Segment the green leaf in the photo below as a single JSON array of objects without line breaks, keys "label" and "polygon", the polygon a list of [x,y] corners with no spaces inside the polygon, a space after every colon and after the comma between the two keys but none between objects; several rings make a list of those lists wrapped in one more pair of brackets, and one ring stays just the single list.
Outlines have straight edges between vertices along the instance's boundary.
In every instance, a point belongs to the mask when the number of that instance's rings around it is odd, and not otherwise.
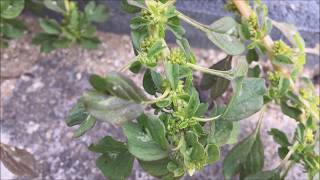
[{"label": "green leaf", "polygon": [[246,179],[243,180],[279,180],[280,178],[280,173],[276,168],[275,170],[267,171],[261,171],[254,174],[250,175],[244,178]]},{"label": "green leaf", "polygon": [[69,47],[69,46],[72,42],[72,40],[71,40],[66,37],[63,37],[62,36],[58,37],[58,38],[54,40],[53,45],[54,48],[65,48]]},{"label": "green leaf", "polygon": [[238,144],[232,148],[232,149],[228,154],[224,160],[223,165],[223,172],[226,180],[227,179],[231,179],[233,175],[240,171],[240,178],[249,174],[253,174],[262,170],[264,162],[263,151],[263,147],[260,138],[260,129],[261,119],[260,119],[257,126],[255,131]]},{"label": "green leaf", "polygon": [[44,0],[44,2],[43,2],[46,7],[51,10],[61,13],[65,13],[65,11],[64,2],[60,0]]},{"label": "green leaf", "polygon": [[249,67],[246,59],[242,57],[240,57],[237,61],[236,65],[235,66],[234,68],[233,66],[233,71],[232,69],[234,75],[236,78],[243,77],[247,76],[248,69]]},{"label": "green leaf", "polygon": [[127,1],[128,0],[121,0],[121,9],[126,12],[129,13],[136,13],[140,12],[140,8],[138,8],[134,6],[129,5]]},{"label": "green leaf", "polygon": [[173,175],[169,170],[168,172],[167,166],[170,161],[170,159],[166,158],[164,159],[163,159],[155,161],[145,161],[139,160],[139,163],[143,170],[147,172],[149,174],[155,177],[161,178],[170,176],[173,177]]},{"label": "green leaf", "polygon": [[245,49],[245,47],[243,43],[236,37],[232,35],[228,34],[230,30],[231,31],[236,28],[237,24],[232,18],[228,17],[225,17],[218,20],[210,25],[211,31],[207,32],[207,36],[216,46],[220,48],[228,54],[233,55],[237,55],[242,53]]},{"label": "green leaf", "polygon": [[139,73],[140,69],[141,69],[142,65],[140,61],[134,61],[131,65],[129,69],[130,69],[131,72],[135,73]]},{"label": "green leaf", "polygon": [[196,89],[194,88],[192,88],[190,98],[186,109],[186,113],[185,117],[189,118],[193,117],[195,113],[196,113],[198,109],[200,104],[199,95]]},{"label": "green leaf", "polygon": [[82,99],[85,105],[87,112],[88,112],[93,116],[98,119],[104,121],[114,124],[120,124],[127,121],[132,120],[138,117],[143,111],[143,107],[140,105],[133,102],[127,101],[123,99],[116,97],[108,96],[102,93],[95,91],[89,91],[83,95]]},{"label": "green leaf", "polygon": [[100,156],[96,161],[96,166],[102,171],[103,175],[109,179],[110,180],[124,180],[129,176],[130,176],[132,170],[134,159],[134,157],[127,151],[121,151],[117,153],[106,153]]},{"label": "green leaf", "polygon": [[115,153],[125,151],[127,151],[127,149],[126,145],[122,142],[114,140],[111,136],[107,136],[102,139],[96,144],[92,144],[87,148],[91,151],[98,153],[105,153],[110,152]]},{"label": "green leaf", "polygon": [[256,67],[250,68],[249,67],[247,75],[248,77],[259,78],[261,73],[261,69],[260,69],[259,65],[254,66]]},{"label": "green leaf", "polygon": [[285,133],[277,129],[273,128],[268,132],[268,134],[273,136],[274,141],[278,143],[280,146],[287,147],[291,145],[289,142],[287,137]]},{"label": "green leaf", "polygon": [[179,65],[177,64],[173,64],[169,62],[166,62],[165,65],[165,72],[166,76],[170,83],[170,85],[172,89],[176,89],[178,85],[179,79]]},{"label": "green leaf", "polygon": [[83,37],[80,39],[80,43],[81,47],[85,48],[86,49],[96,49],[101,42],[100,41],[97,37]]},{"label": "green leaf", "polygon": [[96,119],[90,115],[87,115],[87,118],[81,123],[79,128],[78,129],[74,131],[73,137],[76,138],[80,137],[81,136],[94,127],[95,123],[96,123]]},{"label": "green leaf", "polygon": [[214,163],[216,161],[220,158],[220,151],[218,146],[214,144],[208,144],[206,147],[206,151],[208,155],[207,163],[210,164]]},{"label": "green leaf", "polygon": [[41,28],[42,28],[45,33],[50,34],[56,34],[56,35],[61,33],[60,29],[60,25],[59,24],[56,20],[52,19],[46,19],[40,18],[39,20],[39,24]]},{"label": "green leaf", "polygon": [[303,112],[298,108],[290,105],[290,103],[287,98],[283,98],[280,102],[281,110],[284,114],[294,119],[299,119],[301,115]]},{"label": "green leaf", "polygon": [[169,106],[170,104],[171,106],[172,100],[169,98],[156,102],[156,105],[160,108],[164,108]]},{"label": "green leaf", "polygon": [[146,91],[148,93],[152,95],[155,95],[157,90],[157,89],[154,82],[153,81],[151,73],[151,70],[149,69],[147,69],[144,75],[143,80],[143,87]]},{"label": "green leaf", "polygon": [[162,92],[162,85],[163,79],[160,73],[158,73],[155,71],[151,70],[151,76],[155,86],[156,86],[158,92]]},{"label": "green leaf", "polygon": [[90,1],[85,7],[84,11],[86,16],[88,20],[94,22],[101,23],[105,21],[106,21],[107,17],[107,7],[104,5],[100,4],[96,5],[95,1]]},{"label": "green leaf", "polygon": [[133,17],[130,22],[130,28],[133,30],[141,30],[143,28],[147,28],[147,27],[149,24],[151,22],[146,19],[140,16],[136,16],[138,17]]},{"label": "green leaf", "polygon": [[246,55],[247,62],[250,64],[254,61],[258,61],[259,60],[259,56],[256,51],[255,49],[249,49]]},{"label": "green leaf", "polygon": [[233,123],[233,128],[231,132],[230,136],[227,142],[227,144],[236,144],[234,143],[238,142],[238,137],[240,133],[240,122],[238,121],[234,122]]},{"label": "green leaf", "polygon": [[154,161],[166,158],[168,156],[168,152],[162,149],[160,145],[153,139],[152,139],[151,135],[145,133],[141,127],[137,124],[132,122],[127,122],[123,127],[123,131],[125,135],[128,139],[128,144],[129,152],[139,159],[145,161]]},{"label": "green leaf", "polygon": [[3,37],[10,39],[13,38],[19,38],[23,36],[23,33],[26,28],[22,21],[21,21],[17,19],[11,19],[9,20],[5,20],[3,24],[0,25],[4,25],[0,28],[0,34],[3,34]]},{"label": "green leaf", "polygon": [[107,90],[106,86],[107,88],[107,85],[106,80],[102,77],[98,75],[94,74],[90,76],[89,81],[91,85],[95,90],[100,91],[102,92]]},{"label": "green leaf", "polygon": [[180,38],[182,39],[177,39],[176,42],[184,52],[185,56],[186,55],[188,62],[193,63],[197,62],[196,61],[196,59],[192,51],[191,52],[191,48],[187,39],[185,38]]},{"label": "green leaf", "polygon": [[68,126],[73,126],[79,124],[80,124],[87,118],[88,114],[86,111],[85,105],[84,105],[83,101],[79,100],[78,101],[75,105],[70,111],[65,121]]},{"label": "green leaf", "polygon": [[1,18],[8,19],[12,19],[16,17],[21,13],[24,8],[25,1],[23,0],[1,0],[1,4],[0,2],[1,8]]},{"label": "green leaf", "polygon": [[107,84],[107,88],[108,92],[114,96],[120,97],[120,98],[135,102],[140,103],[146,100],[148,100],[147,99],[142,91],[132,80],[125,76],[119,73],[114,72],[112,73],[107,74],[106,79],[105,77]]},{"label": "green leaf", "polygon": [[216,121],[211,123],[210,132],[209,136],[208,137],[208,141],[211,143],[218,144],[216,145],[221,146],[227,143],[233,129],[233,122],[224,120],[222,119],[220,119]]},{"label": "green leaf", "polygon": [[136,50],[140,49],[140,45],[141,43],[148,34],[148,32],[146,28],[141,28],[143,29],[132,30],[131,33],[131,37],[133,46],[135,50]]},{"label": "green leaf", "polygon": [[162,52],[162,50],[166,47],[162,44],[164,43],[160,40],[159,40],[155,42],[148,50],[147,56],[150,57],[150,58],[155,56]]},{"label": "green leaf", "polygon": [[265,92],[265,84],[263,79],[259,78],[238,78],[235,80],[234,95],[230,101],[222,117],[227,120],[233,121],[237,121],[248,117],[255,113],[261,109],[263,105],[263,96]]},{"label": "green leaf", "polygon": [[52,42],[53,42],[59,37],[56,35],[52,35],[44,33],[40,33],[38,34],[32,39],[32,43],[37,45],[41,45],[41,52],[43,52],[47,53],[55,49],[55,47],[54,47]]},{"label": "green leaf", "polygon": [[163,150],[167,150],[168,148],[168,143],[165,134],[166,134],[165,129],[165,127],[163,123],[159,118],[148,116],[144,114],[142,114],[138,117],[137,121],[138,119],[139,124],[143,126],[151,136],[154,141],[160,145]]}]

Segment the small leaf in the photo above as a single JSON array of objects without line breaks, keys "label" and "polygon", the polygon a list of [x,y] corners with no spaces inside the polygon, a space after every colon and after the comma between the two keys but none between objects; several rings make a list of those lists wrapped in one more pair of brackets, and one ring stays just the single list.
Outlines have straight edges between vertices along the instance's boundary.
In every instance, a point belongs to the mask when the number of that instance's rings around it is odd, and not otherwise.
[{"label": "small leaf", "polygon": [[180,23],[180,19],[176,16],[171,18],[170,18],[167,23],[167,25],[171,32],[175,35],[177,39],[182,39],[184,34],[185,34],[185,30],[181,24]]},{"label": "small leaf", "polygon": [[127,149],[126,145],[122,142],[114,140],[111,136],[107,136],[102,139],[96,144],[92,144],[87,148],[91,151],[98,153],[104,153],[111,152],[115,153],[125,151],[127,151]]},{"label": "small leaf", "polygon": [[177,64],[171,64],[173,63],[166,62],[165,65],[165,72],[166,76],[170,83],[172,89],[176,89],[178,85],[179,79],[179,65]]},{"label": "small leaf", "polygon": [[134,61],[131,65],[129,69],[130,69],[131,72],[135,73],[139,73],[140,69],[141,69],[142,65],[140,61]]},{"label": "small leaf", "polygon": [[155,71],[151,70],[151,76],[155,86],[156,86],[158,92],[162,92],[162,84],[163,80],[161,74],[160,74]]},{"label": "small leaf", "polygon": [[210,26],[211,29],[215,31],[213,32],[222,33],[226,33],[231,30],[235,28],[236,28],[237,24],[237,23],[233,18],[229,17],[224,17],[212,23]]},{"label": "small leaf", "polygon": [[76,130],[74,132],[73,137],[76,138],[80,137],[81,136],[94,127],[95,123],[96,123],[96,119],[90,115],[89,114],[83,122],[81,122],[80,127]]},{"label": "small leaf", "polygon": [[242,78],[237,78],[235,84],[234,91],[234,95],[230,101],[222,117],[227,120],[235,121],[243,119],[248,117],[255,113],[261,109],[263,105],[263,96],[265,92],[265,84],[263,79],[259,78],[246,78],[242,80]]},{"label": "small leaf", "polygon": [[134,6],[129,5],[127,1],[128,0],[121,0],[121,9],[126,12],[129,13],[136,13],[140,12],[140,8],[138,8]]},{"label": "small leaf", "polygon": [[288,140],[288,139],[285,133],[277,129],[273,128],[272,127],[271,131],[268,132],[268,134],[273,136],[274,141],[278,143],[280,146],[287,147],[291,145]]},{"label": "small leaf", "polygon": [[249,49],[246,55],[247,62],[250,64],[251,63],[254,61],[258,61],[259,60],[259,56],[256,51],[255,49]]},{"label": "small leaf", "polygon": [[81,47],[88,49],[96,49],[101,42],[100,41],[97,37],[83,37],[80,39],[80,43]]},{"label": "small leaf", "polygon": [[185,117],[189,118],[193,117],[195,113],[196,113],[198,109],[200,104],[199,95],[196,89],[194,88],[192,88],[190,97],[186,110],[186,115]]},{"label": "small leaf", "polygon": [[40,18],[39,20],[39,24],[45,33],[50,34],[60,34],[61,30],[60,32],[60,26],[58,22],[56,20],[52,19],[46,19]]},{"label": "small leaf", "polygon": [[43,52],[47,53],[55,49],[55,47],[54,47],[52,42],[53,42],[59,37],[56,35],[52,35],[44,33],[40,33],[38,34],[32,39],[32,43],[37,45],[41,45],[41,52]]},{"label": "small leaf", "polygon": [[140,128],[138,124],[130,122],[127,122],[123,127],[123,131],[125,135],[128,139],[128,144],[129,152],[139,159],[145,161],[154,161],[166,158],[168,156],[168,152],[162,149],[160,145],[154,140],[153,140],[151,136],[145,133],[141,127]]},{"label": "small leaf", "polygon": [[95,90],[100,91],[106,91],[107,89],[106,90],[107,85],[105,79],[102,77],[98,75],[94,74],[90,76],[89,81],[91,85]]},{"label": "small leaf", "polygon": [[206,146],[206,150],[208,155],[207,163],[210,164],[214,163],[216,161],[220,158],[220,151],[218,146],[214,144],[209,144]]},{"label": "small leaf", "polygon": [[167,107],[171,105],[172,101],[169,97],[168,99],[166,99],[156,102],[156,104],[159,108],[163,108]]},{"label": "small leaf", "polygon": [[193,63],[197,62],[196,61],[196,59],[192,51],[191,50],[190,44],[189,43],[187,39],[185,38],[180,38],[182,39],[177,39],[176,43],[177,43],[184,52],[185,56],[186,55],[188,62]]},{"label": "small leaf", "polygon": [[106,153],[100,156],[96,161],[96,166],[102,171],[103,175],[109,179],[110,180],[124,180],[129,176],[130,176],[132,170],[134,159],[134,157],[127,151],[121,151],[117,153]]},{"label": "small leaf", "polygon": [[144,75],[143,80],[143,87],[147,93],[152,94],[150,95],[155,95],[156,93],[157,88],[156,87],[153,81],[150,69],[147,69]]},{"label": "small leaf", "polygon": [[293,61],[290,59],[291,58],[285,55],[276,55],[275,57],[275,61],[274,62],[282,64],[293,64]]},{"label": "small leaf", "polygon": [[153,57],[157,55],[162,52],[162,51],[165,47],[164,45],[163,47],[163,42],[160,40],[159,40],[155,42],[148,50],[147,56],[149,57]]},{"label": "small leaf", "polygon": [[117,97],[107,96],[105,94],[95,91],[90,91],[86,93],[85,93],[82,98],[86,108],[87,112],[99,120],[105,121],[114,124],[120,124],[127,121],[132,120],[138,117],[143,111],[143,110],[142,106],[133,102],[130,102]]},{"label": "small leaf", "polygon": [[86,109],[84,103],[80,100],[78,100],[78,101],[75,105],[70,111],[66,119],[65,120],[67,125],[69,126],[73,126],[79,124],[80,124],[87,118],[88,114],[86,111]]},{"label": "small leaf", "polygon": [[23,149],[20,149],[16,147],[11,147],[8,145],[1,143],[0,144],[0,159],[3,164],[8,170],[16,175],[21,176],[27,176],[36,177],[38,176],[37,172],[36,161],[33,155],[27,151]]}]

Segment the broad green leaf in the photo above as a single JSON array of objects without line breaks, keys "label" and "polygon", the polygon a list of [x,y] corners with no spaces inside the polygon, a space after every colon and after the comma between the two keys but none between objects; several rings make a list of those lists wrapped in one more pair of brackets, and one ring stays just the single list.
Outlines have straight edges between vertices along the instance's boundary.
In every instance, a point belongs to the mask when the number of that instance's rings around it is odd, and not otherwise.
[{"label": "broad green leaf", "polygon": [[229,138],[227,142],[227,144],[234,144],[238,142],[238,137],[240,133],[240,123],[239,121],[235,121],[234,123],[233,121],[233,127]]},{"label": "broad green leaf", "polygon": [[158,55],[158,54],[162,52],[162,50],[166,47],[162,44],[164,43],[160,40],[159,40],[155,42],[148,50],[147,56],[149,57],[153,57]]},{"label": "broad green leaf", "polygon": [[80,124],[85,120],[88,115],[88,112],[87,114],[85,106],[83,102],[84,101],[79,100],[78,101],[75,105],[70,111],[66,119],[65,120],[67,125],[69,126],[73,126],[79,124]]},{"label": "broad green leaf", "polygon": [[273,136],[274,141],[278,143],[280,146],[287,147],[291,145],[289,142],[287,137],[285,133],[277,129],[273,128],[268,132],[268,134]]},{"label": "broad green leaf", "polygon": [[59,37],[56,35],[52,35],[44,33],[40,33],[38,34],[32,39],[32,43],[37,45],[41,45],[41,52],[43,52],[47,53],[55,49],[55,47],[54,47],[52,42],[53,42]]},{"label": "broad green leaf", "polygon": [[141,69],[142,65],[140,61],[134,61],[130,66],[130,68],[129,68],[131,72],[135,73],[135,74],[139,73],[139,72]]},{"label": "broad green leaf", "polygon": [[[131,33],[131,37],[133,46],[136,51],[140,49],[140,45],[143,40],[148,34],[148,32],[146,28],[141,28],[143,29],[132,30]],[[135,54],[137,55],[137,51]]]},{"label": "broad green leaf", "polygon": [[166,136],[165,127],[163,123],[159,118],[155,117],[148,116],[144,114],[141,114],[137,119],[140,125],[142,125],[151,136],[154,141],[160,145],[163,150],[167,150],[168,148],[168,142],[166,138]]},{"label": "broad green leaf", "polygon": [[210,164],[214,163],[216,161],[220,158],[220,151],[218,146],[214,144],[208,144],[206,147],[206,151],[208,156],[207,163]]},{"label": "broad green leaf", "polygon": [[130,5],[144,9],[146,9],[145,1],[143,0],[127,0],[128,4]]},{"label": "broad green leaf", "polygon": [[188,62],[192,63],[196,63],[196,59],[192,51],[191,50],[190,44],[189,43],[187,39],[185,38],[180,38],[182,39],[177,39],[176,42],[184,52],[185,56],[186,55]]},{"label": "broad green leaf", "polygon": [[281,109],[282,112],[286,115],[294,119],[299,119],[301,115],[303,112],[298,108],[290,105],[290,103],[287,98],[283,98],[280,103]]},{"label": "broad green leaf", "polygon": [[107,87],[106,80],[102,77],[98,75],[94,74],[90,76],[89,81],[91,85],[95,90],[100,91],[102,92],[107,90],[106,87]]},{"label": "broad green leaf", "polygon": [[160,108],[164,108],[170,106],[172,102],[171,98],[169,98],[156,102],[156,105]]},{"label": "broad green leaf", "polygon": [[[200,83],[200,88],[204,90],[207,90],[211,88],[211,96],[213,99],[222,95],[226,90],[229,87],[230,81],[224,78],[219,77],[208,74],[204,74]],[[231,64],[232,56],[228,56],[226,57],[210,67],[210,69],[221,70],[225,71],[231,69]]]},{"label": "broad green leaf", "polygon": [[254,174],[250,175],[244,178],[246,179],[243,180],[279,180],[280,178],[280,174],[279,170],[275,169],[276,170],[266,171],[261,171]]},{"label": "broad green leaf", "polygon": [[44,2],[43,2],[46,7],[51,10],[61,13],[65,13],[65,11],[64,2],[60,0],[44,0]]},{"label": "broad green leaf", "polygon": [[250,68],[249,67],[247,75],[248,77],[259,78],[261,73],[261,69],[260,69],[259,65],[254,66],[256,67]]},{"label": "broad green leaf", "polygon": [[130,22],[130,28],[133,30],[141,30],[141,28],[147,28],[147,26],[148,26],[150,22],[146,19],[140,16],[136,16],[138,17],[133,17]]},{"label": "broad green leaf", "polygon": [[140,105],[130,101],[127,101],[123,99],[116,97],[110,96],[106,96],[105,94],[95,91],[89,91],[83,95],[82,99],[85,105],[87,112],[99,120],[105,121],[114,124],[121,124],[127,121],[132,120],[138,117],[143,111],[143,107]]},{"label": "broad green leaf", "polygon": [[237,61],[235,65],[232,70],[234,75],[236,78],[243,77],[247,76],[248,68],[249,68],[247,60],[243,57],[239,57],[241,58],[237,59]]},{"label": "broad green leaf", "polygon": [[293,64],[294,62],[290,59],[291,58],[285,55],[276,55],[274,60],[276,60],[273,62],[281,64]]},{"label": "broad green leaf", "polygon": [[147,100],[147,99],[142,91],[132,80],[125,76],[119,73],[114,72],[106,75],[107,88],[108,92],[114,96],[120,97],[120,98],[135,102],[140,103],[143,101]]},{"label": "broad green leaf", "polygon": [[125,135],[128,139],[128,146],[129,152],[139,159],[145,161],[154,161],[166,158],[168,156],[168,152],[162,149],[160,145],[153,139],[152,139],[151,135],[145,133],[141,127],[137,124],[132,122],[127,122],[123,127],[123,131]]},{"label": "broad green leaf", "polygon": [[211,123],[210,132],[208,139],[209,142],[212,143],[216,144],[219,146],[221,146],[227,143],[233,129],[233,122],[224,120],[223,119],[219,119],[214,122]]},{"label": "broad green leaf", "polygon": [[168,171],[167,166],[170,161],[170,159],[166,158],[164,159],[163,159],[155,161],[145,161],[139,160],[139,163],[143,170],[150,174],[151,175],[155,177],[161,178],[170,176],[173,177],[173,174]]},{"label": "broad green leaf", "polygon": [[198,109],[200,104],[199,95],[196,89],[194,88],[192,88],[191,93],[188,104],[186,110],[186,115],[185,117],[189,118],[193,117],[195,113],[196,113]]},{"label": "broad green leaf", "polygon": [[210,25],[210,27],[214,32],[221,33],[229,33],[227,32],[231,31],[235,29],[238,23],[232,18],[230,17],[224,17],[214,22]]},{"label": "broad green leaf", "polygon": [[183,164],[177,162],[171,161],[170,161],[167,166],[167,168],[169,171],[170,172],[174,175],[172,176],[176,178],[173,178],[169,176],[168,178],[168,176],[165,178],[172,179],[179,179],[179,177],[181,177],[185,174],[185,170],[184,169]]},{"label": "broad green leaf", "polygon": [[121,151],[117,153],[113,152],[114,153],[106,153],[100,156],[96,161],[96,166],[102,171],[103,175],[109,179],[110,180],[124,180],[129,176],[130,176],[132,170],[134,159],[134,157],[127,151]]},{"label": "broad green leaf", "polygon": [[194,115],[195,117],[199,117],[204,116],[204,114],[208,111],[209,105],[208,103],[200,103],[200,104],[197,110]]},{"label": "broad green leaf", "polygon": [[147,93],[152,94],[150,95],[155,95],[157,90],[157,88],[152,78],[151,71],[150,69],[147,69],[144,75],[143,80],[143,87]]},{"label": "broad green leaf", "polygon": [[75,130],[73,136],[75,138],[77,138],[83,135],[88,131],[93,128],[96,122],[96,119],[90,115],[87,115],[86,119],[82,122],[81,123],[78,129]]},{"label": "broad green leaf", "polygon": [[98,153],[105,153],[109,152],[114,153],[125,151],[127,151],[127,149],[126,145],[122,142],[114,140],[111,136],[107,136],[102,139],[96,144],[92,144],[87,148],[91,151]]},{"label": "broad green leaf", "polygon": [[104,5],[100,4],[96,4],[95,1],[90,1],[85,7],[84,11],[86,16],[86,17],[89,21],[96,22],[100,23],[105,21],[107,18],[107,7]]},{"label": "broad green leaf", "polygon": [[59,37],[58,38],[54,40],[53,44],[52,44],[54,48],[68,48],[69,46],[72,42],[73,41],[65,37],[61,36]]},{"label": "broad green leaf", "polygon": [[8,19],[12,19],[16,17],[21,13],[23,9],[25,4],[25,0],[1,0],[1,4],[0,2],[1,8],[1,18]]},{"label": "broad green leaf", "polygon": [[156,72],[156,71],[151,70],[151,76],[155,86],[156,86],[158,92],[162,92],[162,84],[163,80],[161,74]]},{"label": "broad green leaf", "polygon": [[169,62],[166,62],[165,65],[165,72],[166,76],[169,81],[170,85],[172,89],[176,89],[178,85],[179,79],[179,65],[177,64],[173,64]]},{"label": "broad green leaf", "polygon": [[213,43],[224,51],[228,54],[233,55],[237,55],[242,53],[245,49],[245,47],[243,43],[236,37],[232,35],[231,35],[229,31],[234,31],[237,25],[237,24],[232,18],[228,17],[224,17],[211,24],[210,27],[212,30],[207,32],[207,36]]},{"label": "broad green leaf", "polygon": [[61,30],[60,32],[60,26],[58,22],[56,20],[52,19],[46,19],[40,18],[39,20],[39,24],[43,31],[48,34],[60,34]]},{"label": "broad green leaf", "polygon": [[227,120],[233,121],[237,121],[248,117],[255,113],[261,109],[263,105],[263,96],[265,92],[265,84],[263,79],[259,78],[236,78],[234,88],[234,95],[231,99],[222,117]]},{"label": "broad green leaf", "polygon": [[244,174],[245,175],[255,173],[262,170],[264,162],[263,151],[263,147],[260,138],[260,129],[261,119],[260,119],[257,126],[255,131],[238,144],[237,145],[233,147],[224,160],[223,165],[223,172],[226,180],[227,179],[231,179],[234,175],[240,171],[241,175],[242,178]]}]

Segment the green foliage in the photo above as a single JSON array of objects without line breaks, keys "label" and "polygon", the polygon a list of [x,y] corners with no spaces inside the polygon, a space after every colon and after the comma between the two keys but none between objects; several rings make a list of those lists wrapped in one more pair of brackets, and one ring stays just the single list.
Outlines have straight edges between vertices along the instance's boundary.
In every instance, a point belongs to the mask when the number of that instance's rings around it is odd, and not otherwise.
[{"label": "green foliage", "polygon": [[[284,179],[291,166],[295,163],[301,163],[311,179],[320,170],[319,155],[314,151],[318,142],[319,102],[312,83],[306,78],[298,76],[304,62],[305,57],[303,40],[296,31],[294,36],[287,36],[294,43],[292,48],[279,39],[269,48],[263,41],[271,30],[273,21],[267,18],[267,8],[258,0],[253,2],[254,9],[249,17],[235,20],[229,17],[222,18],[210,25],[201,24],[175,9],[174,1],[166,0],[122,0],[122,8],[126,11],[135,14],[130,23],[132,42],[136,56],[126,67],[134,73],[144,73],[141,85],[144,91],[126,76],[120,73],[109,73],[105,76],[92,75],[89,80],[93,88],[82,96],[70,113],[66,120],[68,126],[81,125],[75,132],[75,137],[80,136],[93,127],[97,120],[120,125],[127,140],[123,142],[115,141],[109,135],[96,144],[90,145],[89,150],[102,154],[97,161],[97,165],[105,176],[111,179],[125,179],[130,175],[133,161],[137,159],[142,169],[151,175],[163,179],[179,179],[187,173],[191,176],[196,172],[220,159],[220,150],[223,145],[237,143],[240,130],[240,121],[262,110],[256,129],[247,137],[236,145],[232,149],[223,161],[223,172],[226,179],[231,179],[239,173],[240,179],[250,180],[257,179],[273,180]],[[296,120],[297,126],[293,140],[289,140],[285,133],[277,129],[272,129],[268,132],[279,146],[278,153],[282,161],[274,170],[264,171],[264,150],[260,136],[263,107],[268,103],[275,103],[279,105],[284,114]],[[196,59],[191,49],[180,20],[184,21],[204,32],[213,43],[228,54],[225,58],[208,68],[197,65]],[[41,35],[46,41],[45,46],[50,49],[53,41],[57,40],[56,36],[65,33],[55,20],[41,19],[40,24],[45,32]],[[273,65],[292,68],[288,75],[277,69],[268,71],[268,82],[260,76],[259,56],[269,55]],[[208,103],[200,101],[199,93],[193,83],[193,71],[199,71],[205,74],[200,83],[200,90],[210,90],[214,107],[210,110]],[[73,12],[79,16],[85,16],[92,21],[99,22],[103,20],[103,8],[90,3],[85,9],[84,15],[77,11]],[[228,88],[232,84],[232,97],[226,105],[217,100]],[[167,31],[172,32],[176,38],[176,47],[169,48],[165,40]],[[45,1],[47,7],[61,13],[66,13],[68,8],[63,4],[56,6]],[[293,86],[296,80],[301,80],[298,92]],[[235,10],[236,5],[229,2],[228,7]],[[246,56],[231,56],[242,54],[246,49]],[[280,29],[286,26],[276,24]],[[88,41],[84,43],[90,46],[92,42]],[[59,39],[68,45],[67,40]],[[65,17],[73,18],[70,10],[71,14]],[[143,91],[149,94],[148,99]]]}]

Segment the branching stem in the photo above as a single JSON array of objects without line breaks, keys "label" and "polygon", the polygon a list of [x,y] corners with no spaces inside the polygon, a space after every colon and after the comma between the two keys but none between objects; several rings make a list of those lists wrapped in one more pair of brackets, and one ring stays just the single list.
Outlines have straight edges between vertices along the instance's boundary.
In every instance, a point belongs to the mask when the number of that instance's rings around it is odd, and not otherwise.
[{"label": "branching stem", "polygon": [[194,70],[201,71],[201,72],[217,76],[230,80],[232,80],[234,78],[232,72],[230,71],[223,71],[211,69],[207,68],[197,65],[191,63],[187,63],[186,65]]},{"label": "branching stem", "polygon": [[215,120],[221,117],[221,115],[219,115],[214,117],[208,118],[204,118],[196,117],[192,117],[192,119],[193,119],[200,122],[207,122]]},{"label": "branching stem", "polygon": [[165,100],[163,99],[168,98],[166,97],[170,94],[171,90],[170,88],[167,88],[163,94],[161,96],[150,101],[145,101],[141,104],[153,104],[160,101]]}]

